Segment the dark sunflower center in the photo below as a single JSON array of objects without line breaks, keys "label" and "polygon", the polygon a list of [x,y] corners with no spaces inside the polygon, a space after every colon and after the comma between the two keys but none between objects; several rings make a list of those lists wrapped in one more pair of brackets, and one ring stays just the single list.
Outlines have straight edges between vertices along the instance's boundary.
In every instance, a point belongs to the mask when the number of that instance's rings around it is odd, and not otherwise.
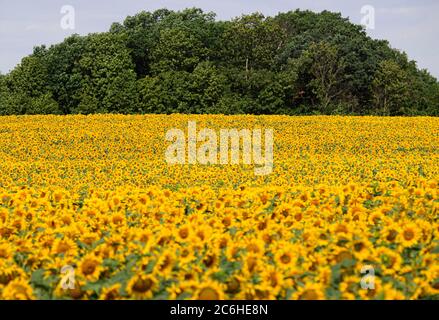
[{"label": "dark sunflower center", "polygon": [[285,254],[283,255],[282,255],[280,259],[282,263],[287,264],[291,261],[291,257],[289,255]]},{"label": "dark sunflower center", "polygon": [[152,282],[150,279],[139,279],[134,283],[133,288],[133,290],[137,292],[142,293],[146,292],[151,289],[153,283]]},{"label": "dark sunflower center", "polygon": [[409,241],[410,239],[411,241],[414,237],[415,236],[413,231],[409,230],[405,230],[404,233],[404,239]]},{"label": "dark sunflower center", "polygon": [[219,299],[219,295],[216,290],[208,287],[201,290],[199,294],[199,299],[202,300],[217,300]]}]

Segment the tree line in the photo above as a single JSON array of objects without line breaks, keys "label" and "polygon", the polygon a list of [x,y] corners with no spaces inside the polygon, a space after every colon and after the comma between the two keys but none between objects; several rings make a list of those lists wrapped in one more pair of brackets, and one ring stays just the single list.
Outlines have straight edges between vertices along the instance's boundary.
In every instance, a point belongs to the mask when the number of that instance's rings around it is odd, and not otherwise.
[{"label": "tree line", "polygon": [[390,47],[388,41],[369,38],[362,26],[353,24],[339,14],[326,11],[319,13],[297,10],[266,17],[259,13],[241,16],[230,21],[216,21],[214,13],[205,13],[199,9],[194,8],[176,12],[164,9],[153,12],[143,12],[127,17],[123,23],[113,23],[108,32],[90,34],[86,36],[73,35],[56,45],[35,47],[32,54],[24,58],[10,73],[0,76],[0,114],[172,113],[273,114],[354,114],[393,115],[439,115],[439,83],[428,71],[419,69],[414,61],[409,60],[405,53]]}]

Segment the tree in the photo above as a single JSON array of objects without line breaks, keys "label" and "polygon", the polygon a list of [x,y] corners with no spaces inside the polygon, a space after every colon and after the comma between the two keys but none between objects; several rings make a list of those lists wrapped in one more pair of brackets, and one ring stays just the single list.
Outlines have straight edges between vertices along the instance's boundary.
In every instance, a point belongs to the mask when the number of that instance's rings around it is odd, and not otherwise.
[{"label": "tree", "polygon": [[251,69],[260,69],[265,68],[269,69],[273,64],[275,56],[282,43],[282,30],[272,20],[266,19],[261,13],[257,13],[250,15],[244,15],[234,20],[226,25],[222,40],[223,44],[223,62],[227,64],[246,71],[244,72],[247,80]]},{"label": "tree", "polygon": [[332,104],[345,92],[344,83],[344,72],[346,64],[344,59],[339,56],[337,47],[326,42],[319,42],[311,45],[308,50],[304,52],[302,59],[302,66],[306,66],[307,69],[312,77],[309,85],[319,101],[319,110],[323,113],[329,113]]},{"label": "tree", "polygon": [[410,60],[404,52],[391,48],[387,41],[370,39],[362,26],[353,24],[339,13],[324,11],[320,13],[296,10],[265,18],[261,13],[245,15],[230,21],[216,21],[214,13],[195,8],[180,11],[162,9],[151,12],[143,11],[127,18],[121,23],[114,23],[108,32],[83,36],[75,35],[68,37],[62,42],[49,47],[39,46],[12,71],[8,75],[0,77],[0,109],[2,114],[47,113],[94,113],[99,112],[136,113],[194,113],[311,114],[315,113],[340,114],[439,115],[439,82],[426,71],[419,69],[415,61]]},{"label": "tree", "polygon": [[76,113],[99,113],[106,112],[127,113],[136,112],[138,109],[138,100],[136,88],[136,77],[133,64],[123,36],[109,33],[96,34],[89,35],[84,46],[84,51],[77,65],[72,72],[78,74],[78,79],[81,84],[81,88],[77,91],[76,98],[80,101],[78,106],[72,111]]},{"label": "tree", "polygon": [[11,105],[10,101],[11,95],[10,91],[7,85],[7,76],[5,75],[0,74],[0,115],[5,115],[14,113],[10,109],[10,105]]},{"label": "tree", "polygon": [[48,71],[43,59],[45,52],[44,48],[36,49],[33,55],[23,58],[21,62],[9,75],[7,81],[7,85],[9,88],[10,97],[8,99],[7,113],[14,114],[44,114],[61,113],[57,103],[53,98],[48,85]]},{"label": "tree", "polygon": [[407,100],[410,101],[400,113],[412,115],[439,115],[439,85],[436,79],[426,70],[418,70],[416,64],[413,64],[408,71],[409,75],[407,78],[409,88]]},{"label": "tree", "polygon": [[396,115],[400,113],[400,110],[407,104],[408,90],[407,73],[395,62],[391,60],[386,60],[381,62],[372,82],[372,89],[375,106],[377,112],[383,115]]},{"label": "tree", "polygon": [[51,46],[44,55],[43,60],[47,67],[48,77],[48,88],[53,95],[53,97],[58,103],[61,110],[64,114],[69,114],[81,103],[79,92],[82,86],[82,75],[79,71],[79,62],[82,56],[85,52],[85,45],[88,38],[77,35],[72,35],[64,40],[62,43]]},{"label": "tree", "polygon": [[174,71],[183,71],[192,72],[198,63],[205,58],[206,51],[201,42],[190,31],[183,28],[176,28],[172,29],[164,29],[160,31],[159,40],[153,48],[151,53],[152,63],[151,67],[152,73],[157,74],[161,72]]},{"label": "tree", "polygon": [[148,76],[138,81],[138,87],[140,98],[140,108],[143,114],[151,112],[156,113],[196,113],[193,104],[194,99],[193,94],[190,89],[190,73],[185,71],[168,71],[155,76]]},{"label": "tree", "polygon": [[[127,41],[127,46],[130,50],[138,78],[142,78],[147,75],[151,74],[151,68],[153,64],[160,71],[178,70],[171,67],[166,67],[167,62],[176,63],[179,70],[186,69],[193,69],[199,61],[205,57],[208,59],[214,55],[217,51],[219,35],[222,23],[214,21],[215,14],[211,13],[205,13],[200,9],[192,8],[177,12],[165,9],[161,9],[151,13],[143,11],[131,17],[127,17],[122,24],[116,23],[111,26],[110,32],[126,35]],[[181,61],[189,58],[194,60],[192,64],[190,61]],[[201,52],[195,52],[201,48]],[[181,58],[179,52],[183,53]],[[191,49],[196,49],[193,53]],[[179,65],[183,63],[183,68]],[[188,66],[184,66],[187,62]]]},{"label": "tree", "polygon": [[210,62],[200,62],[190,76],[191,90],[195,95],[194,99],[195,99],[194,103],[197,107],[196,113],[211,112],[215,112],[218,104],[223,95],[229,91],[226,77]]},{"label": "tree", "polygon": [[144,77],[150,72],[151,52],[152,47],[158,38],[158,32],[157,24],[168,16],[172,12],[166,9],[156,10],[154,13],[142,11],[134,16],[128,16],[125,20],[122,25],[118,23],[113,24],[110,29],[110,33],[123,34],[126,38],[126,45],[129,50],[133,61],[135,65],[136,74],[140,77]]},{"label": "tree", "polygon": [[138,88],[140,96],[140,104],[142,112],[175,113],[192,113],[217,112],[218,104],[227,88],[226,85],[226,79],[210,62],[203,62],[198,64],[193,73],[182,71],[170,71],[161,73],[155,77],[148,76],[138,81]]}]

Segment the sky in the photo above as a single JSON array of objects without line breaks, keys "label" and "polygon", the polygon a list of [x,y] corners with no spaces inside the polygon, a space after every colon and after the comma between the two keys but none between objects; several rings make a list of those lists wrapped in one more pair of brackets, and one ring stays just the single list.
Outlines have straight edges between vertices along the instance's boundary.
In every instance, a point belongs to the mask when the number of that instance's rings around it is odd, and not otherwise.
[{"label": "sky", "polygon": [[[307,9],[317,12],[324,10],[339,12],[353,23],[362,24],[366,12],[361,13],[364,6],[372,6],[375,11],[375,27],[366,30],[372,38],[388,40],[392,47],[405,51],[411,59],[417,61],[420,68],[426,68],[434,77],[439,78],[439,44],[437,32],[439,31],[439,0],[291,0],[215,0],[193,1],[173,0],[52,0],[0,0],[0,72],[4,74],[10,71],[25,56],[31,53],[35,45],[49,45],[61,42],[66,37],[75,33],[83,35],[93,32],[107,31],[113,22],[122,22],[126,16],[133,15],[143,10],[148,11],[164,8],[179,10],[190,7],[200,8],[207,12],[212,11],[216,13],[219,20],[227,20],[247,13],[260,12],[267,16],[272,16],[278,13],[299,9]],[[74,8],[74,29],[62,29],[62,21],[66,22],[66,12],[62,13],[61,9],[68,4]]]}]

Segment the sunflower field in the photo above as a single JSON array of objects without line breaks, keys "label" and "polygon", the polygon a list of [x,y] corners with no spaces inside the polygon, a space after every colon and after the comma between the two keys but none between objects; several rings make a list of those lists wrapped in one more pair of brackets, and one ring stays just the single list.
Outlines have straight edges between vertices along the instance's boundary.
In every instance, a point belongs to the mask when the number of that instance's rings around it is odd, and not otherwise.
[{"label": "sunflower field", "polygon": [[[319,116],[298,117],[280,116],[162,115],[74,115],[70,116],[0,116],[0,299],[439,299],[439,119],[431,117],[406,118]],[[274,164],[272,174],[256,177],[252,165],[204,165],[198,164],[170,165],[165,161],[166,131],[171,128],[185,129],[192,119],[202,128],[274,128]],[[73,277],[73,285],[65,288],[65,276]],[[72,271],[68,275],[61,270],[68,265]],[[365,267],[373,270],[373,274],[363,272]],[[363,288],[365,280],[374,285]]]}]

